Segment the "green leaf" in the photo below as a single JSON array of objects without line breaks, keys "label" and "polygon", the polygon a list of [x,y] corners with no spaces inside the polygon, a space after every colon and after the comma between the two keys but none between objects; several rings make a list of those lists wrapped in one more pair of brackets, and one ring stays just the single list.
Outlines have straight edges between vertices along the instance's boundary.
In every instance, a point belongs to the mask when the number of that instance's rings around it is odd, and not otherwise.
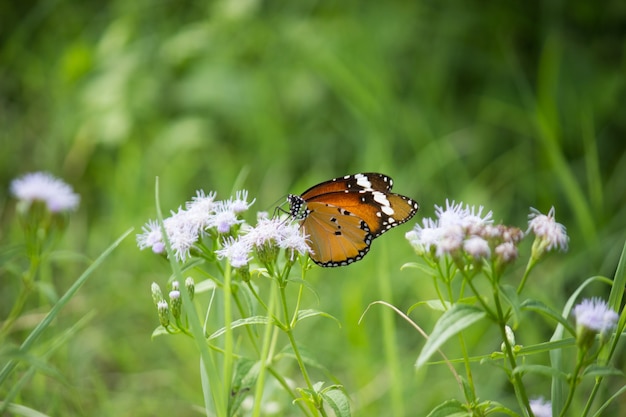
[{"label": "green leaf", "polygon": [[229,411],[228,415],[232,416],[237,414],[236,413],[243,401],[250,393],[256,382],[259,372],[259,361],[248,358],[241,358],[236,362],[233,377],[233,381],[231,387],[231,396],[229,400]]},{"label": "green leaf", "polygon": [[307,309],[305,310],[299,310],[297,313],[296,319],[293,325],[295,326],[296,323],[304,319],[313,317],[320,316],[334,320],[341,329],[341,324],[339,320],[333,316],[327,313],[320,311],[312,309]]},{"label": "green leaf", "polygon": [[624,373],[618,369],[612,367],[592,365],[587,368],[583,374],[584,377],[598,377],[615,376],[619,376],[623,377]]},{"label": "green leaf", "polygon": [[[98,257],[83,273],[72,285],[51,309],[41,322],[33,329],[21,345],[19,349],[23,353],[28,352],[39,338],[44,331],[52,322],[56,317],[64,306],[68,303],[80,288],[97,268],[101,266],[104,261],[123,240],[131,233],[133,229],[129,229],[123,234]],[[17,365],[16,361],[12,360],[7,362],[0,372],[0,386],[4,383]],[[13,399],[5,398],[4,400],[9,402]]]},{"label": "green leaf", "polygon": [[195,294],[197,294],[205,292],[212,290],[217,287],[216,282],[210,279],[207,279],[195,284],[194,289]]},{"label": "green leaf", "polygon": [[519,374],[523,375],[528,373],[532,373],[541,375],[553,378],[560,378],[566,381],[568,376],[567,374],[558,369],[549,366],[532,364],[522,365],[518,366],[513,370],[513,374]]},{"label": "green leaf", "polygon": [[540,301],[532,299],[528,299],[521,304],[521,308],[524,310],[534,311],[542,314],[550,318],[559,323],[571,334],[575,337],[575,330],[566,318],[559,312],[551,308],[545,304]]},{"label": "green leaf", "polygon": [[320,394],[322,398],[333,410],[336,416],[337,417],[350,417],[351,415],[350,406],[348,397],[341,387],[342,386],[335,385],[325,388]]},{"label": "green leaf", "polygon": [[421,368],[432,355],[451,337],[485,317],[486,313],[477,307],[463,304],[455,304],[452,308],[445,312],[438,320],[430,336],[415,363],[416,368]]},{"label": "green leaf", "polygon": [[407,311],[407,314],[409,314],[416,308],[420,306],[425,305],[432,310],[444,312],[449,309],[453,305],[448,301],[436,299],[421,301],[412,305]]},{"label": "green leaf", "polygon": [[152,331],[151,339],[153,339],[159,336],[166,335],[170,334],[165,328],[164,326],[160,325],[156,328],[155,328],[153,332]]},{"label": "green leaf", "polygon": [[[230,329],[234,329],[240,327],[250,325],[257,325],[262,324],[264,325],[273,323],[273,320],[266,316],[254,316],[236,320],[231,322]],[[214,339],[222,335],[226,332],[226,327],[222,327],[209,336],[208,340]]]},{"label": "green leaf", "polygon": [[452,399],[441,404],[436,407],[429,413],[427,417],[462,417],[469,416],[472,414],[457,400]]},{"label": "green leaf", "polygon": [[[320,363],[306,347],[297,344],[299,353],[301,358],[305,365],[313,367],[321,370],[328,374],[328,370]],[[288,344],[281,351],[279,355],[281,355],[297,360],[297,357],[293,351],[292,345]]]}]

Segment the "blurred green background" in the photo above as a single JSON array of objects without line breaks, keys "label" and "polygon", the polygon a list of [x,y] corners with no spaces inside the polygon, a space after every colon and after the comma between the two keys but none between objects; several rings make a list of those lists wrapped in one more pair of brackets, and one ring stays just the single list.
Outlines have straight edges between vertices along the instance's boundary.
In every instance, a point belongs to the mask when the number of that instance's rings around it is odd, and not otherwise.
[{"label": "blurred green background", "polygon": [[[495,221],[525,227],[530,206],[547,213],[552,204],[570,236],[570,252],[545,261],[531,278],[529,293],[558,308],[584,278],[597,274],[612,276],[624,242],[626,219],[626,36],[626,2],[614,0],[598,4],[587,0],[514,2],[392,1],[138,1],[82,2],[66,0],[0,2],[0,238],[3,246],[21,242],[8,187],[11,179],[26,172],[46,170],[70,183],[83,198],[61,247],[95,258],[122,232],[155,217],[154,183],[159,176],[163,209],[175,209],[201,188],[227,198],[235,188],[246,188],[256,200],[255,210],[271,210],[290,192],[298,193],[321,181],[353,172],[380,171],[394,178],[396,191],[418,200],[422,207],[415,220],[433,216],[433,206],[448,199],[481,205],[494,212]],[[158,322],[149,292],[151,281],[166,283],[169,267],[149,252],[139,252],[133,239],[127,239],[75,298],[56,325],[58,333],[92,310],[96,316],[52,361],[65,379],[39,375],[22,394],[23,403],[54,415],[118,416],[199,415],[191,406],[202,404],[195,347],[184,337],[149,339]],[[433,297],[430,280],[400,266],[415,259],[403,236],[414,220],[376,241],[369,256],[349,268],[316,269],[308,275],[320,297],[308,299],[309,305],[339,317],[342,327],[325,320],[312,320],[297,329],[296,335],[349,390],[356,415],[425,415],[434,405],[457,394],[453,379],[442,366],[417,375],[411,368],[424,340],[399,319],[393,341],[398,360],[389,362],[383,346],[389,336],[380,333],[381,308],[372,310],[360,326],[357,321],[369,303],[382,298],[405,310],[415,302]],[[53,282],[62,293],[87,265],[84,261],[55,264]],[[479,381],[481,398],[508,398],[512,395],[490,368]],[[1,269],[0,313],[6,317],[17,284]],[[435,316],[420,308],[410,316],[428,331]],[[535,339],[517,341],[531,344],[550,334],[550,327],[538,325]],[[538,380],[534,394],[549,396],[548,382]],[[481,353],[499,348],[483,341]]]}]

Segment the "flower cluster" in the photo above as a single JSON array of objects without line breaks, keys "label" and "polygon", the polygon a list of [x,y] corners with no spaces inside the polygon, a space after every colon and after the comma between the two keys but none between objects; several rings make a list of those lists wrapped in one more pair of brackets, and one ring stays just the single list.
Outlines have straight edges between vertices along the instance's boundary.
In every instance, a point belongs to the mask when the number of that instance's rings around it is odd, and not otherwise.
[{"label": "flower cluster", "polygon": [[25,211],[35,202],[43,202],[48,210],[53,213],[72,211],[76,210],[80,201],[80,196],[74,193],[72,187],[61,180],[45,172],[37,172],[27,174],[12,181],[10,188],[12,193],[19,201]]},{"label": "flower cluster", "polygon": [[[190,201],[186,203],[185,208],[179,207],[178,211],[172,212],[170,217],[164,219],[163,224],[174,253],[177,260],[184,262],[190,257],[190,252],[199,239],[203,237],[208,233],[215,233],[219,235],[226,235],[230,233],[232,228],[243,223],[238,215],[247,210],[255,201],[247,202],[248,194],[246,190],[237,192],[235,198],[223,201],[215,200],[216,196],[214,192],[206,194],[200,189]],[[137,242],[140,249],[150,248],[157,254],[165,254],[165,247],[158,221],[150,220],[142,227],[143,233],[137,235]]]},{"label": "flower cluster", "polygon": [[298,225],[279,218],[268,218],[264,215],[260,215],[256,227],[244,225],[242,229],[242,234],[236,239],[232,237],[225,241],[222,249],[215,251],[219,259],[227,258],[233,268],[241,268],[247,266],[251,259],[251,255],[254,250],[262,263],[271,262],[275,259],[278,249],[284,249],[288,254],[289,260],[293,261],[296,253],[303,255],[310,251],[306,241],[306,237]]},{"label": "flower cluster", "polygon": [[523,237],[523,232],[518,228],[499,225],[493,225],[492,212],[490,211],[483,215],[483,206],[477,207],[446,201],[445,208],[435,205],[436,219],[426,218],[412,230],[406,233],[406,237],[418,254],[436,259],[449,255],[456,259],[460,259],[465,256],[474,261],[491,258],[494,254],[502,261],[509,262],[517,258],[517,250],[516,245]]},{"label": "flower cluster", "polygon": [[483,216],[483,208],[446,201],[446,207],[435,206],[436,219],[426,218],[412,230],[406,233],[406,237],[419,255],[428,257],[436,260],[447,255],[456,260],[466,258],[475,262],[496,258],[496,264],[504,265],[514,261],[518,255],[517,244],[531,231],[536,237],[533,247],[533,257],[538,260],[544,252],[557,249],[566,250],[569,239],[563,225],[555,221],[554,206],[546,216],[535,209],[531,209],[527,233],[516,227],[493,224],[491,210]]}]

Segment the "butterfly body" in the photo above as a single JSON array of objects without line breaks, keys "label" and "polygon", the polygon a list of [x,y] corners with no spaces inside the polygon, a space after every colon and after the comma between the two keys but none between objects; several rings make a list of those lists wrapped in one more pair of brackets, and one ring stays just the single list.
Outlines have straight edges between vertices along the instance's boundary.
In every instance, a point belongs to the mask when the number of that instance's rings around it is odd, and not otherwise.
[{"label": "butterfly body", "polygon": [[389,192],[394,184],[390,177],[376,173],[366,173],[345,176],[321,183],[308,189],[301,195],[288,195],[289,211],[292,217],[301,222],[307,236],[312,260],[319,265],[325,267],[344,266],[362,259],[368,251],[373,240],[388,230],[409,220],[419,209],[418,203],[407,197]]}]

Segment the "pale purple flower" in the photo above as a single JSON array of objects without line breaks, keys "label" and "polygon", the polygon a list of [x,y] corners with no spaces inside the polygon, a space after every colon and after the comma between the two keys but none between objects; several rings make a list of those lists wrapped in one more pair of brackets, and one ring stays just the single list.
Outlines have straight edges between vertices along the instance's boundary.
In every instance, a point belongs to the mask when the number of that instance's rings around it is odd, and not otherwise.
[{"label": "pale purple flower", "polygon": [[440,257],[454,254],[462,248],[464,237],[465,239],[465,234],[461,225],[457,224],[447,224],[439,228],[439,240],[436,247],[436,255]]},{"label": "pale purple flower", "polygon": [[187,217],[188,212],[179,207],[178,212],[172,212],[172,215],[164,220],[164,224],[166,232],[176,259],[183,262],[189,258],[191,249],[198,240],[200,231],[195,223]]},{"label": "pale purple flower", "polygon": [[483,215],[483,206],[476,207],[453,201],[446,200],[445,208],[441,206],[435,205],[436,219],[424,218],[421,224],[417,224],[414,229],[405,235],[418,254],[422,255],[430,252],[434,249],[436,257],[441,257],[447,255],[453,255],[463,248],[473,257],[489,257],[490,249],[485,237],[481,233],[485,228],[492,227],[492,212],[490,211]]},{"label": "pale purple flower", "polygon": [[603,335],[605,335],[614,329],[617,323],[619,317],[617,313],[608,307],[608,304],[602,299],[596,297],[589,299],[585,299],[579,304],[574,307],[573,312],[576,319],[577,326],[581,326],[587,329]]},{"label": "pale purple flower", "polygon": [[537,397],[539,398],[531,399],[529,403],[534,417],[552,417],[552,406],[551,402],[546,400],[542,397]]},{"label": "pale purple flower", "polygon": [[290,254],[292,260],[296,252],[302,255],[312,252],[311,251],[307,243],[307,237],[303,232],[302,228],[297,224],[285,224],[280,228],[281,238],[279,242],[279,247],[288,251]]},{"label": "pale purple flower", "polygon": [[80,196],[74,193],[72,187],[48,173],[44,172],[36,172],[27,174],[12,181],[10,188],[12,194],[21,202],[29,205],[36,201],[44,202],[49,211],[54,213],[77,210],[80,200]]},{"label": "pale purple flower", "polygon": [[248,190],[242,190],[236,192],[235,198],[227,201],[228,207],[229,205],[230,210],[236,214],[239,214],[243,212],[248,210],[251,205],[255,203],[255,199],[248,203],[247,201],[248,197]]},{"label": "pale purple flower", "polygon": [[161,230],[157,221],[155,220],[149,220],[147,224],[142,227],[143,233],[136,236],[138,247],[142,250],[147,248],[151,248],[154,253],[161,254],[165,252],[165,246],[162,240]]},{"label": "pale purple flower", "polygon": [[230,265],[234,268],[241,268],[247,265],[251,261],[252,246],[249,242],[241,238],[236,239],[231,236],[223,241],[222,248],[216,251],[216,254],[219,259],[227,258]]},{"label": "pale purple flower", "polygon": [[220,202],[220,203],[212,220],[211,227],[215,227],[218,233],[224,234],[229,233],[232,227],[238,224],[243,223],[243,220],[237,218],[237,214],[236,213],[228,202]]},{"label": "pale purple flower", "polygon": [[513,242],[508,241],[498,245],[494,250],[497,257],[503,262],[508,263],[513,261],[518,257],[518,252],[517,248]]},{"label": "pale purple flower", "polygon": [[443,207],[435,205],[435,211],[437,218],[437,224],[442,227],[445,227],[451,225],[463,225],[463,221],[467,214],[467,210],[463,208],[463,203],[455,204],[455,201],[450,202],[446,199],[446,208],[444,209]]},{"label": "pale purple flower", "polygon": [[430,218],[423,218],[422,225],[416,223],[415,228],[405,234],[405,237],[419,254],[423,254],[430,251],[432,248],[436,248],[441,236],[442,229],[438,227],[436,222]]},{"label": "pale purple flower", "polygon": [[563,251],[567,251],[569,238],[567,235],[565,226],[555,221],[555,209],[553,206],[547,215],[542,214],[537,210],[531,207],[531,213],[529,216],[529,230],[533,232],[538,239],[545,245],[545,250],[559,249]]},{"label": "pale purple flower", "polygon": [[463,248],[466,253],[472,257],[477,260],[482,258],[489,259],[491,253],[488,242],[484,239],[480,237],[476,236],[472,236],[465,240],[463,244]]},{"label": "pale purple flower", "polygon": [[206,229],[212,226],[216,209],[219,204],[215,201],[216,193],[211,191],[208,195],[202,190],[196,190],[196,197],[192,197],[192,201],[186,203],[186,220],[191,223],[198,229],[200,233],[204,235]]},{"label": "pale purple flower", "polygon": [[268,243],[278,245],[282,237],[281,228],[285,226],[285,222],[278,218],[262,218],[258,220],[256,227],[244,227],[245,239],[252,245],[256,247],[260,247]]}]

